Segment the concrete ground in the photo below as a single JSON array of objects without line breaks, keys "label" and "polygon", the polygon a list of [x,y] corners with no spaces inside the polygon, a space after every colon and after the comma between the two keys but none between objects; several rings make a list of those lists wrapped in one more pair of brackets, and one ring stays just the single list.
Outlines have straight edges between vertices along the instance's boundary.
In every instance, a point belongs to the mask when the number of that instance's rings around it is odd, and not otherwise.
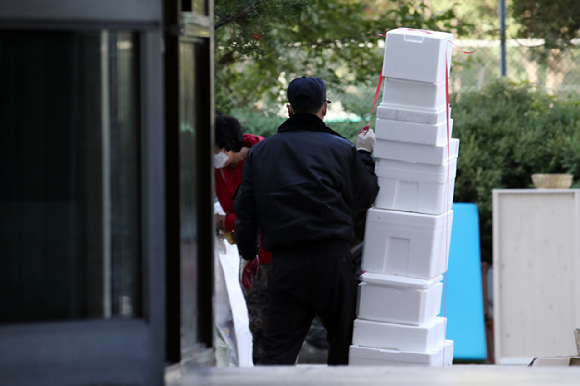
[{"label": "concrete ground", "polygon": [[303,386],[334,386],[339,385],[392,386],[396,385],[413,386],[441,385],[460,386],[481,386],[485,385],[502,386],[524,385],[529,386],[580,386],[580,367],[541,367],[478,365],[456,365],[445,368],[413,367],[329,367],[322,365],[300,365],[298,366],[275,366],[248,368],[201,368],[192,370],[167,382],[167,386]]}]

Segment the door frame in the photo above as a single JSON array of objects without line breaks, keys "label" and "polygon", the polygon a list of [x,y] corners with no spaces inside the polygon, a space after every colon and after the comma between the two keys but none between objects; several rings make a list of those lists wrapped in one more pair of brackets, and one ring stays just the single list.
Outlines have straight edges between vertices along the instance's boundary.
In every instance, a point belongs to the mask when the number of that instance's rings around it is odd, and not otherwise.
[{"label": "door frame", "polygon": [[[167,193],[166,197],[167,219],[167,312],[166,316],[167,324],[166,359],[169,364],[181,364],[185,368],[192,367],[211,366],[215,360],[214,353],[214,325],[213,304],[214,278],[213,243],[215,231],[213,206],[214,200],[214,170],[213,165],[214,127],[214,43],[213,0],[202,0],[206,15],[194,14],[186,5],[183,0],[165,0],[164,22],[166,26],[164,33],[165,61],[166,112],[166,169]],[[189,44],[195,49],[195,74],[196,94],[195,105],[191,106],[196,113],[194,121],[196,141],[195,147],[197,196],[197,244],[195,252],[197,256],[197,273],[195,289],[196,308],[195,347],[183,347],[181,339],[181,318],[183,310],[181,302],[181,277],[179,195],[180,190],[179,163],[179,78],[180,72],[189,70],[180,67],[179,44]]]}]

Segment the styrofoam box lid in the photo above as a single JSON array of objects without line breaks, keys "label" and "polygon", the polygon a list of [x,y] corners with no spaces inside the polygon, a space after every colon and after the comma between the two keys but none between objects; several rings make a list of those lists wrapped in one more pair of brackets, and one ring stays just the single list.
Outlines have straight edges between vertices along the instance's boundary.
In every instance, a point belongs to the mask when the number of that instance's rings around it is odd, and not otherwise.
[{"label": "styrofoam box lid", "polygon": [[448,121],[443,121],[436,124],[426,124],[414,122],[399,121],[377,118],[375,122],[375,132],[376,138],[402,142],[409,142],[430,145],[439,145],[446,144],[453,131],[453,118]]},{"label": "styrofoam box lid", "polygon": [[411,162],[392,160],[381,158],[376,158],[375,169],[375,173],[379,175],[379,169],[393,169],[413,172],[417,172],[439,174],[446,173],[455,166],[456,167],[457,157],[448,159],[448,161],[442,164],[427,164]]},{"label": "styrofoam box lid", "polygon": [[442,355],[444,350],[447,353],[453,350],[453,340],[445,340],[444,346],[440,346],[434,351],[427,353],[404,352],[395,350],[366,347],[351,345],[349,355],[353,357],[364,359],[373,359],[398,362],[422,364],[429,364],[439,359]]},{"label": "styrofoam box lid", "polygon": [[415,289],[428,289],[439,283],[443,278],[442,274],[436,277],[428,280],[395,275],[383,274],[368,272],[362,274],[361,278],[364,283],[388,287],[406,288]]},{"label": "styrofoam box lid", "polygon": [[430,124],[436,124],[445,121],[447,113],[450,119],[451,117],[451,107],[449,107],[448,112],[446,107],[444,106],[438,109],[432,109],[406,108],[402,108],[402,106],[382,102],[377,109],[377,118],[399,121],[403,121]]},{"label": "styrofoam box lid", "polygon": [[[375,166],[375,174],[380,177],[396,178],[402,181],[436,182],[438,181],[442,183],[456,177],[457,161],[457,157],[442,165],[436,165],[441,166],[437,172],[432,172],[428,170],[406,169],[405,165],[401,165],[401,168],[393,167],[382,167],[377,164]],[[400,162],[404,164],[419,165],[424,165],[431,166],[427,164],[417,164]],[[437,177],[442,176],[441,179]]]},{"label": "styrofoam box lid", "polygon": [[381,209],[372,207],[367,212],[367,222],[387,223],[401,226],[412,226],[418,228],[438,229],[446,225],[448,221],[452,221],[453,217],[453,211],[451,210],[445,213],[438,215],[427,214]]},{"label": "styrofoam box lid", "polygon": [[[440,71],[445,64],[446,59],[448,63],[448,72],[451,66],[452,49],[446,46],[449,41],[453,42],[453,34],[436,31],[426,31],[408,28],[399,28],[387,32],[385,39],[385,52],[383,70],[383,75],[387,77],[399,78],[434,83],[445,82],[445,76],[444,71]],[[429,65],[426,66],[425,60],[429,60]],[[395,53],[397,57],[389,57]],[[406,76],[412,74],[412,79]],[[437,62],[432,63],[433,59]]]},{"label": "styrofoam box lid", "polygon": [[367,326],[391,326],[396,328],[415,329],[430,329],[437,325],[442,323],[446,323],[446,317],[436,317],[429,319],[425,322],[417,326],[413,325],[407,325],[395,323],[380,322],[361,319],[355,319],[354,323],[354,327],[359,327],[363,328]]},{"label": "styrofoam box lid", "polygon": [[451,138],[448,144],[440,146],[434,146],[411,143],[377,139],[375,143],[374,153],[377,158],[382,158],[408,162],[426,163],[433,164],[441,164],[452,158],[458,158],[459,143],[459,139],[455,138]]}]

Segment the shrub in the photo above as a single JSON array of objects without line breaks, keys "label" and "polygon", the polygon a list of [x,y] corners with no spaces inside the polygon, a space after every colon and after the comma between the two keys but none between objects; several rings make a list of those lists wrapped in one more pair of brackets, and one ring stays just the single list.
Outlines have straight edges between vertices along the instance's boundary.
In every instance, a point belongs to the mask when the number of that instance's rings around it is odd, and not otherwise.
[{"label": "shrub", "polygon": [[[264,112],[247,109],[233,109],[227,114],[237,118],[241,123],[245,133],[249,133],[262,136],[267,137],[276,133],[278,128],[286,119],[270,112]],[[359,132],[366,123],[362,122],[329,122],[325,121],[326,125],[353,143],[354,143]]]},{"label": "shrub", "polygon": [[461,139],[458,163],[458,175],[456,180],[454,201],[475,203],[479,206],[482,253],[482,259],[491,263],[492,253],[492,189],[513,189],[532,188],[531,175],[535,173],[573,173],[577,182],[580,175],[580,110],[578,101],[558,101],[553,97],[540,94],[527,84],[518,84],[500,80],[481,91],[451,96],[452,116],[454,120],[453,137]]}]

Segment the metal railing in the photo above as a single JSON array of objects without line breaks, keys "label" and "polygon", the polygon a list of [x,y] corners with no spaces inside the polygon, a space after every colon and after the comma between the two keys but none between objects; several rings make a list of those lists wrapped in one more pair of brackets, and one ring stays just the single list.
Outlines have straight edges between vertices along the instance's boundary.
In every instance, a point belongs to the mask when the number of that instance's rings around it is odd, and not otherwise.
[{"label": "metal railing", "polygon": [[[560,98],[575,97],[580,96],[580,66],[576,65],[580,57],[580,41],[564,52],[552,51],[550,56],[545,60],[540,59],[541,52],[540,47],[544,42],[540,39],[508,39],[506,43],[506,78],[518,82],[526,81],[535,86],[542,92],[555,95]],[[460,47],[465,50],[478,49],[473,55],[465,56],[459,50],[454,50],[451,80],[450,88],[454,92],[461,92],[477,90],[492,82],[501,76],[501,52],[499,40],[460,40],[455,42]]]}]

